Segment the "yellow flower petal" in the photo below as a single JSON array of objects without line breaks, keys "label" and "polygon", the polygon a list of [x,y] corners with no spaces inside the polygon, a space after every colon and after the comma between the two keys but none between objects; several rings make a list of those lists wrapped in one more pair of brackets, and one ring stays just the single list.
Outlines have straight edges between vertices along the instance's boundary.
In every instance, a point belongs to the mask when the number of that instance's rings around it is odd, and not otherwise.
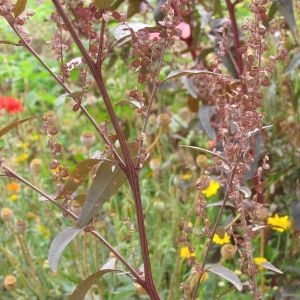
[{"label": "yellow flower petal", "polygon": [[210,180],[210,183],[208,187],[202,191],[202,195],[203,193],[207,198],[211,198],[209,197],[216,195],[220,187],[220,186],[219,182],[214,180]]},{"label": "yellow flower petal", "polygon": [[190,252],[189,248],[186,246],[182,247],[181,246],[180,253],[180,258],[187,259],[193,257],[195,257],[195,255],[196,257],[195,252]]},{"label": "yellow flower petal", "polygon": [[222,238],[217,234],[214,235],[213,240],[214,243],[221,245],[225,244],[229,244],[230,242],[230,237],[226,232],[223,238]]},{"label": "yellow flower petal", "polygon": [[272,229],[279,232],[282,232],[290,228],[291,224],[291,222],[288,215],[280,217],[278,214],[275,214],[275,216],[271,217],[268,218],[267,224],[270,225],[271,225]]}]

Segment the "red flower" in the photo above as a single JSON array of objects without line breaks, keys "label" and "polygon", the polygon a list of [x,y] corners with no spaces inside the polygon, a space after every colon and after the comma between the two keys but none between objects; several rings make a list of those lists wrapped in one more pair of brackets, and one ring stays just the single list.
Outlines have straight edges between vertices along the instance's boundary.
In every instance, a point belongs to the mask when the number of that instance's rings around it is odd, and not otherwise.
[{"label": "red flower", "polygon": [[0,110],[3,109],[7,111],[7,112],[11,114],[19,112],[23,112],[23,107],[21,103],[18,99],[8,96],[0,96]]}]

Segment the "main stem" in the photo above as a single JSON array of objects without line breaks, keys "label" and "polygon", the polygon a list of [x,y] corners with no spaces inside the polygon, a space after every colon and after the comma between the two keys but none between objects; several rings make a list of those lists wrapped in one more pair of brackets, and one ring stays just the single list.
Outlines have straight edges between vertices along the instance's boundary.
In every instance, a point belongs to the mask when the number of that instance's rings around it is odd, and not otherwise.
[{"label": "main stem", "polygon": [[107,111],[110,117],[113,126],[118,138],[123,153],[126,166],[124,170],[128,179],[133,194],[136,210],[138,225],[141,249],[144,265],[145,281],[143,286],[152,300],[159,300],[160,298],[156,290],[152,275],[146,232],[144,224],[144,219],[139,183],[138,173],[131,157],[127,143],[117,117],[106,88],[101,70],[101,66],[99,58],[97,63],[94,63],[90,56],[83,45],[70,20],[66,14],[63,8],[58,0],[51,0],[56,8],[58,13],[64,22],[85,60],[92,74],[101,94]]}]

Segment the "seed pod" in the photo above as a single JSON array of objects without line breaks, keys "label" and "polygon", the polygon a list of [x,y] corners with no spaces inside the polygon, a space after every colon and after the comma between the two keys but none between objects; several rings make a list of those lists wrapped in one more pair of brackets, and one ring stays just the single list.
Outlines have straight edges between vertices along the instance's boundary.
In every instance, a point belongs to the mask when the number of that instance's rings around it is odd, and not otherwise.
[{"label": "seed pod", "polygon": [[256,216],[259,221],[264,221],[270,216],[270,212],[268,208],[263,206],[264,207],[261,207],[257,208],[255,212]]},{"label": "seed pod", "polygon": [[5,277],[4,280],[4,285],[5,289],[10,290],[12,290],[16,288],[16,277],[12,275],[9,275]]},{"label": "seed pod", "polygon": [[96,139],[96,138],[93,132],[89,131],[82,133],[81,137],[80,135],[80,140],[82,144],[83,145],[89,148],[95,143]]},{"label": "seed pod", "polygon": [[9,208],[6,207],[2,209],[0,215],[1,213],[1,218],[6,222],[10,221],[11,219],[12,221],[13,215],[13,211]]}]

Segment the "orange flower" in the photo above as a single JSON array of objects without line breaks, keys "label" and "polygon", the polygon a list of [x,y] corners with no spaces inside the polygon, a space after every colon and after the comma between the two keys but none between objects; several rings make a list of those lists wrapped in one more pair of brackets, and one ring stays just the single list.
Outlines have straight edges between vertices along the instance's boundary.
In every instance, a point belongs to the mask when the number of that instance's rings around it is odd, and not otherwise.
[{"label": "orange flower", "polygon": [[12,183],[8,183],[7,186],[7,190],[12,193],[19,193],[20,189],[20,184],[19,184],[16,182],[10,182]]}]

